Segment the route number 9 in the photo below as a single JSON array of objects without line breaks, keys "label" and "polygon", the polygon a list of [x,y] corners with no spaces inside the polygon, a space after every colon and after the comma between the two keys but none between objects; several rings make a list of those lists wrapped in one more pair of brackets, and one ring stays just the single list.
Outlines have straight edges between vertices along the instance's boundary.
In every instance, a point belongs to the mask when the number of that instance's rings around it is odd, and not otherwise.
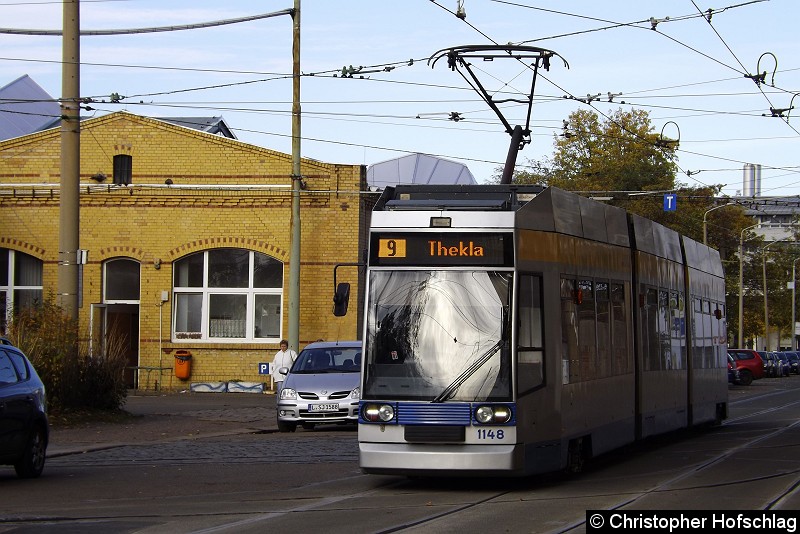
[{"label": "route number 9", "polygon": [[378,257],[383,258],[406,258],[406,239],[379,239],[379,244]]}]

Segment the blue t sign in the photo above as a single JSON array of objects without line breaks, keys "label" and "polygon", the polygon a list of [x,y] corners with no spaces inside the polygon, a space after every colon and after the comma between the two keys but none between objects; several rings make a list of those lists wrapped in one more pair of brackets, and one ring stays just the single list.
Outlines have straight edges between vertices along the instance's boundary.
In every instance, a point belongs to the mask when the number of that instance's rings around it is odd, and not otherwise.
[{"label": "blue t sign", "polygon": [[677,207],[677,194],[665,194],[664,196],[663,207],[664,211],[676,211]]}]

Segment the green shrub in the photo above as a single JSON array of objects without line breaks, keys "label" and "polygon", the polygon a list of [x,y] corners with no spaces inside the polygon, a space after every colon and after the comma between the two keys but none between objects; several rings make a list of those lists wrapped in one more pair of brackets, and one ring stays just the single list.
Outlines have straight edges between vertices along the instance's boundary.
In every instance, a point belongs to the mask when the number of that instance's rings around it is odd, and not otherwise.
[{"label": "green shrub", "polygon": [[89,354],[87,340],[81,340],[78,335],[78,323],[50,298],[14,314],[7,330],[7,337],[29,357],[45,385],[49,410],[62,411],[84,408],[115,410],[120,408],[127,392],[124,376],[126,361],[124,350],[127,340],[113,333],[100,340],[92,340],[93,354]]}]

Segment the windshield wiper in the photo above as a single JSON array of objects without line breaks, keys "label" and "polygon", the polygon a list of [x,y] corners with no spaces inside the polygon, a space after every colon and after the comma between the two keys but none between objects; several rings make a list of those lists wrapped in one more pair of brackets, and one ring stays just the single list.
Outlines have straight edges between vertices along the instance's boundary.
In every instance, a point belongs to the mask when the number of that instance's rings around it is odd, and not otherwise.
[{"label": "windshield wiper", "polygon": [[470,378],[478,369],[491,359],[492,356],[499,350],[503,343],[502,337],[481,356],[477,359],[466,369],[449,385],[435,398],[430,402],[435,403],[440,403],[449,399],[466,380]]}]

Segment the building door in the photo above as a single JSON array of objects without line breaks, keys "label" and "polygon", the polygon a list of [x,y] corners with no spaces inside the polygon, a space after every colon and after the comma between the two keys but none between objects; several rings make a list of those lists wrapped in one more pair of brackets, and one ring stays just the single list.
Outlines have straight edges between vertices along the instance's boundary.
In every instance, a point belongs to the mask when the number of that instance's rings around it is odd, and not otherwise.
[{"label": "building door", "polygon": [[116,355],[121,355],[126,359],[125,380],[130,389],[138,386],[139,347],[140,265],[138,261],[124,258],[110,260],[104,263],[103,290],[103,302],[105,306],[102,313],[102,343],[104,351],[112,351]]}]

